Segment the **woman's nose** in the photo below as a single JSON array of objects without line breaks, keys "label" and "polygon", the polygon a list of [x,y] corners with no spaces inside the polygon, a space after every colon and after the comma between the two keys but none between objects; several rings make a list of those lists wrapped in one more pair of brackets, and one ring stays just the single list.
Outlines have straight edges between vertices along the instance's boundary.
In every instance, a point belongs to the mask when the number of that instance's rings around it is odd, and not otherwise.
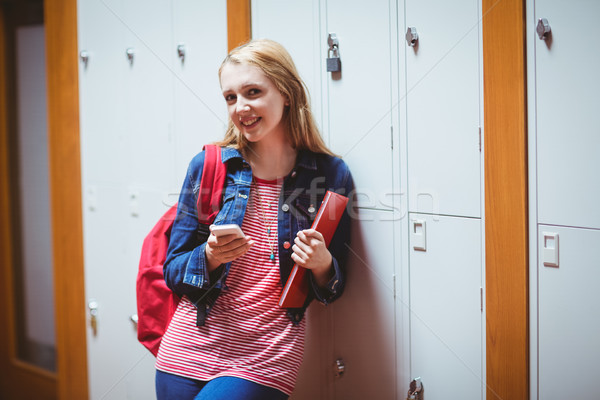
[{"label": "woman's nose", "polygon": [[243,99],[239,99],[236,105],[236,112],[240,113],[249,111],[250,109],[248,102]]}]

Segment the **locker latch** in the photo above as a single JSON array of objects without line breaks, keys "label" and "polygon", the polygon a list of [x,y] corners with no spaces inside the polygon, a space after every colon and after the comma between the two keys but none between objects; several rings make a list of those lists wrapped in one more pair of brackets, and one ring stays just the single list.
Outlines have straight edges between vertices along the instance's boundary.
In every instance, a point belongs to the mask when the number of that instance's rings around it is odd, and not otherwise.
[{"label": "locker latch", "polygon": [[328,72],[341,72],[341,61],[339,53],[339,41],[335,33],[329,33],[328,38],[328,44],[329,48],[328,53],[328,57],[326,61],[327,69]]},{"label": "locker latch", "polygon": [[407,395],[407,400],[423,400],[423,387],[420,376],[411,381]]},{"label": "locker latch", "polygon": [[343,360],[344,359],[339,358],[335,361],[334,366],[334,373],[336,378],[340,378],[343,377],[345,370],[345,364]]}]

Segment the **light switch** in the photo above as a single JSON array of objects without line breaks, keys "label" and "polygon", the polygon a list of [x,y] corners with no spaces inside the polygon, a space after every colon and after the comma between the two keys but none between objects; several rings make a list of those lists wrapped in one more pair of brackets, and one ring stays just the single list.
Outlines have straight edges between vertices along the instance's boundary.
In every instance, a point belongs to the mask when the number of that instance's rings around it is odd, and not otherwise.
[{"label": "light switch", "polygon": [[422,251],[426,251],[426,221],[422,220],[412,220],[411,242],[414,250]]},{"label": "light switch", "polygon": [[543,251],[542,258],[544,266],[551,267],[559,267],[559,237],[558,233],[543,232]]}]

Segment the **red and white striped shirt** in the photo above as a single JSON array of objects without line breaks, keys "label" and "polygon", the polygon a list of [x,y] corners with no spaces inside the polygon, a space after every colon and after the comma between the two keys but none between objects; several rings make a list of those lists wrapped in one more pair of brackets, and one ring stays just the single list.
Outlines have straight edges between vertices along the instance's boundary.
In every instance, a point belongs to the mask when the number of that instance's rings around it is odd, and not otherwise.
[{"label": "red and white striped shirt", "polygon": [[[228,289],[222,291],[207,317],[205,327],[196,327],[196,307],[185,297],[180,302],[166,333],[163,337],[157,357],[156,368],[164,372],[200,380],[209,380],[222,376],[238,377],[280,390],[288,395],[292,393],[303,356],[305,328],[305,319],[296,327],[286,315],[285,309],[279,308],[277,304],[281,291],[279,260],[277,252],[277,223],[278,197],[281,186],[281,181],[266,181],[254,178],[242,227],[245,234],[251,236],[255,243],[245,255],[232,262],[226,284]],[[274,260],[269,259],[273,250]],[[270,227],[270,235],[266,232]]]}]

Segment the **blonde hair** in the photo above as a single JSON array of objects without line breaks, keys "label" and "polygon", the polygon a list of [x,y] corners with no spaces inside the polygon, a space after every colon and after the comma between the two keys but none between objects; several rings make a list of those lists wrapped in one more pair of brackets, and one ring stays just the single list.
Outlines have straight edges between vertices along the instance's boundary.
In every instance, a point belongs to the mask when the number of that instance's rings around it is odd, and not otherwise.
[{"label": "blonde hair", "polygon": [[[238,64],[248,64],[260,68],[267,77],[273,82],[280,92],[289,102],[289,107],[285,108],[283,116],[287,134],[291,144],[297,150],[305,150],[333,155],[325,144],[314,120],[309,103],[308,90],[299,75],[292,58],[282,45],[274,41],[266,39],[251,40],[251,41],[232,50],[223,61],[219,69],[219,78],[224,66],[229,63]],[[248,142],[235,126],[230,118],[224,139],[216,144],[243,150],[248,146]]]}]

